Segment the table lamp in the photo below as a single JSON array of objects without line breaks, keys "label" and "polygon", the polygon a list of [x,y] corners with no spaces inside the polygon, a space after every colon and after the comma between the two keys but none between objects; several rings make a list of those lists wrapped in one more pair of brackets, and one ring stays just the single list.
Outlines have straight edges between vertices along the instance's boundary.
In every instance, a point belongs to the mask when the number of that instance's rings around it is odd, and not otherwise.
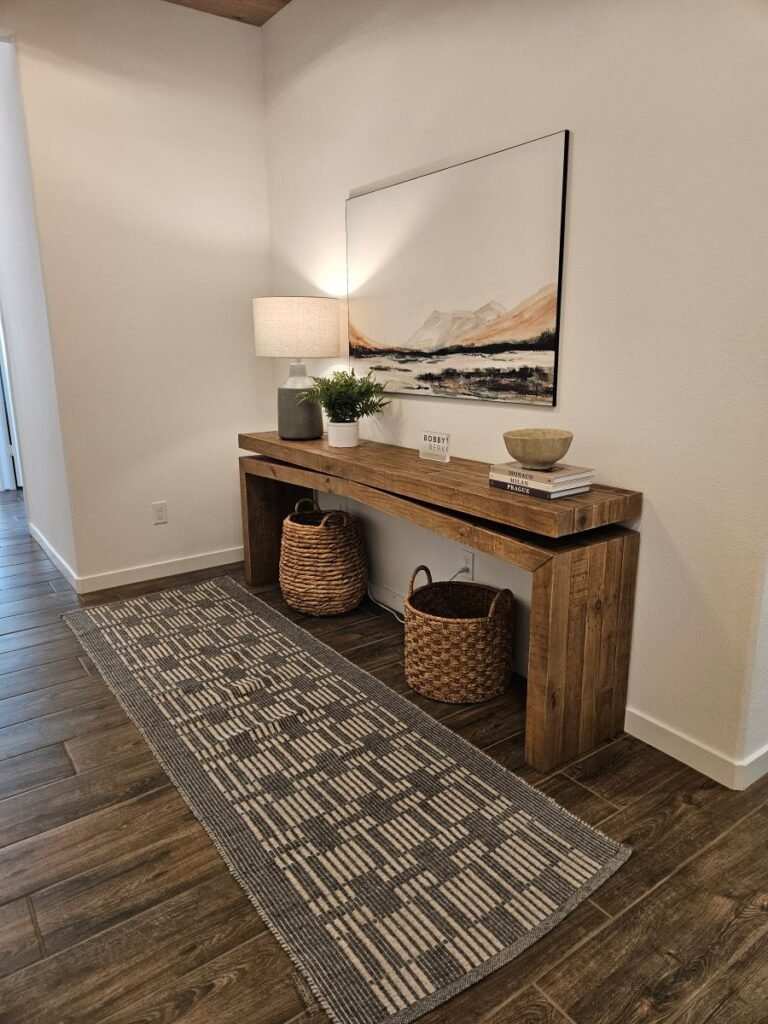
[{"label": "table lamp", "polygon": [[322,413],[319,405],[298,401],[300,394],[312,385],[305,364],[297,359],[339,356],[339,312],[338,299],[327,297],[261,297],[253,300],[256,356],[292,358],[288,378],[278,389],[278,432],[282,439],[312,439],[321,437],[323,432]]}]

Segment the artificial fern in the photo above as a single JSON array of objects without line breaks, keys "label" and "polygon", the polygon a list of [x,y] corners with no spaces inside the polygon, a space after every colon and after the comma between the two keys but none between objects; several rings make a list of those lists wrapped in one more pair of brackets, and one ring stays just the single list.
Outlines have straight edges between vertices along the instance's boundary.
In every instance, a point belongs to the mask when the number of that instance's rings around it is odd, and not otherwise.
[{"label": "artificial fern", "polygon": [[329,377],[313,377],[313,386],[302,392],[299,401],[322,405],[331,422],[340,423],[350,423],[378,412],[389,403],[384,399],[385,385],[372,378],[370,370],[365,377],[357,377],[354,371],[337,370]]}]

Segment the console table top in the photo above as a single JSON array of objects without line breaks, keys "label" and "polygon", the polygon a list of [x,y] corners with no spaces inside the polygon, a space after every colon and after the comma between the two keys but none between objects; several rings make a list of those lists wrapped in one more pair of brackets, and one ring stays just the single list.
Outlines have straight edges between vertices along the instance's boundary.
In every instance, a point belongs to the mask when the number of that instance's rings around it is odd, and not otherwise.
[{"label": "console table top", "polygon": [[488,481],[489,463],[453,458],[448,464],[419,459],[418,450],[364,440],[355,448],[331,448],[325,438],[306,441],[282,440],[276,431],[239,434],[239,444],[242,449],[295,465],[357,482],[394,494],[548,537],[559,538],[626,520],[640,515],[642,500],[641,492],[594,484],[589,492],[573,497],[552,500],[542,499],[491,488]]}]

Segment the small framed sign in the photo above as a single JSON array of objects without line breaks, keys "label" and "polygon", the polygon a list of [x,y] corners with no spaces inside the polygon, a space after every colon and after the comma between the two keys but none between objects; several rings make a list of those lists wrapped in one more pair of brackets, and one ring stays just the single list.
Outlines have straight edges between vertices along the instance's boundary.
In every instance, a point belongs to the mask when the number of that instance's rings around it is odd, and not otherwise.
[{"label": "small framed sign", "polygon": [[424,431],[421,436],[419,452],[421,458],[446,463],[450,461],[449,449],[450,435],[446,433],[434,431]]}]

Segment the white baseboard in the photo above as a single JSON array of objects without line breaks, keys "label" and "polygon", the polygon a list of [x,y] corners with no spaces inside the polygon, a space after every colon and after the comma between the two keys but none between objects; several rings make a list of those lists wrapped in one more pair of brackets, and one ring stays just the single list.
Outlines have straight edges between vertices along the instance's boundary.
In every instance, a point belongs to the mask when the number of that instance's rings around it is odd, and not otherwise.
[{"label": "white baseboard", "polygon": [[144,564],[114,571],[81,577],[76,577],[75,587],[78,593],[89,593],[118,586],[147,581],[236,562],[243,561],[243,546],[231,548],[160,562]]},{"label": "white baseboard", "polygon": [[736,762],[735,782],[734,789],[745,789],[764,775],[768,773],[768,743],[746,759]]},{"label": "white baseboard", "polygon": [[108,572],[79,577],[71,567],[52,546],[38,528],[30,523],[29,529],[32,536],[38,542],[52,562],[77,593],[85,594],[118,586],[147,581],[242,561],[244,551],[242,546],[153,563],[149,563]]},{"label": "white baseboard", "polygon": [[373,598],[387,607],[397,612],[402,615],[404,607],[404,595],[401,594],[370,579],[369,584],[369,589]]},{"label": "white baseboard", "polygon": [[625,728],[627,732],[731,789],[742,790],[768,772],[768,745],[743,760],[737,760],[650,716],[628,707],[626,711]]},{"label": "white baseboard", "polygon": [[68,563],[50,543],[38,528],[34,524],[30,522],[28,526],[29,531],[34,540],[40,545],[49,559],[62,574],[73,589],[77,589],[76,581],[77,577],[73,569]]}]

